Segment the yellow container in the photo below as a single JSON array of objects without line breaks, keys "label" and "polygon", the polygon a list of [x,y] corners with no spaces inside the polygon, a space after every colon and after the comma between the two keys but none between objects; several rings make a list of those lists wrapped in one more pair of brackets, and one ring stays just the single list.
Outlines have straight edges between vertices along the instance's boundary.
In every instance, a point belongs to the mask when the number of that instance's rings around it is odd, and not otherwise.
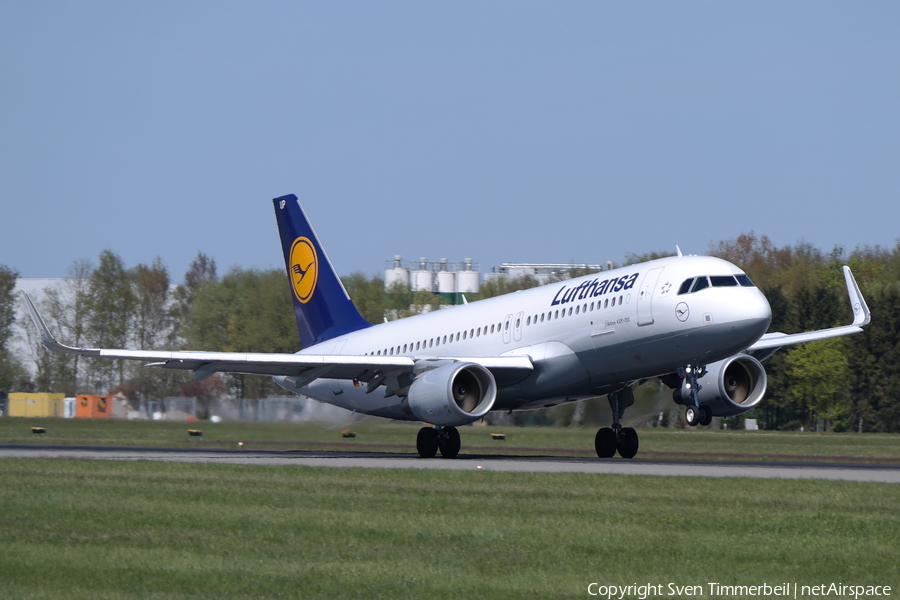
[{"label": "yellow container", "polygon": [[63,417],[63,401],[65,394],[60,393],[56,394],[50,393],[10,393],[8,396],[8,416],[13,417]]}]

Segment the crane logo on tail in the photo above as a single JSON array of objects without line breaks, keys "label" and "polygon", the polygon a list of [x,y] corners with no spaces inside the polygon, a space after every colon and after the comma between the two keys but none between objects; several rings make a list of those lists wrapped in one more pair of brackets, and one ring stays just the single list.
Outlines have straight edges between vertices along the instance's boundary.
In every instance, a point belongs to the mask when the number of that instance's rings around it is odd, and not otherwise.
[{"label": "crane logo on tail", "polygon": [[290,273],[292,288],[297,299],[301,304],[309,301],[313,294],[316,286],[318,273],[318,260],[316,251],[311,241],[304,237],[299,237],[293,242],[290,253]]}]

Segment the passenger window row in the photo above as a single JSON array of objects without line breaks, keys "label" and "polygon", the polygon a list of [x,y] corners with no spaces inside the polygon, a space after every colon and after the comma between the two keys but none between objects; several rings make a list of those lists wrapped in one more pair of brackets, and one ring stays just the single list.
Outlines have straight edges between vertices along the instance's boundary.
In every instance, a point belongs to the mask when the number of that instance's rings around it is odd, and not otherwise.
[{"label": "passenger window row", "polygon": [[[487,325],[474,329],[466,330],[452,334],[446,335],[406,344],[373,352],[366,353],[366,355],[399,355],[428,348],[439,347],[442,343],[444,345],[462,340],[484,336],[495,333],[499,333],[502,329],[502,323],[490,325],[489,329]],[[509,329],[509,323],[507,323],[505,328]]]},{"label": "passenger window row", "polygon": [[[502,332],[504,324],[498,323],[494,325],[486,326],[437,337],[384,349],[365,353],[365,355],[399,355],[460,341]],[[538,314],[527,317],[526,326],[580,314],[608,308],[624,303],[625,299],[624,294],[599,301],[576,306]],[[517,317],[515,328],[521,327],[521,317]],[[511,327],[508,321],[505,326],[507,330]]]},{"label": "passenger window row", "polygon": [[621,306],[625,299],[623,294],[617,297],[607,298],[598,302],[585,303],[576,306],[548,312],[528,317],[526,325],[530,325],[552,320],[594,311],[617,306],[617,300]]}]

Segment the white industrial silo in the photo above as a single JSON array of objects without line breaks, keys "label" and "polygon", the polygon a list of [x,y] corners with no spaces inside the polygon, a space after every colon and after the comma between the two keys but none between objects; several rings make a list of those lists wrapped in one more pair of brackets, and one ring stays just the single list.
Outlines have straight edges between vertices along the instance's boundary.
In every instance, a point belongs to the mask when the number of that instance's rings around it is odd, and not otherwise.
[{"label": "white industrial silo", "polygon": [[448,270],[448,263],[446,258],[442,258],[439,263],[438,270],[436,274],[437,282],[437,290],[442,300],[449,304],[455,304],[456,280],[456,274],[452,271]]},{"label": "white industrial silo", "polygon": [[401,285],[404,291],[410,286],[409,270],[402,267],[402,257],[396,254],[393,261],[385,270],[384,279],[386,290],[391,290],[393,285]]},{"label": "white industrial silo", "polygon": [[473,268],[473,263],[471,258],[467,258],[463,260],[462,270],[456,272],[456,304],[462,304],[462,294],[467,294],[471,296],[480,292],[480,273]]},{"label": "white industrial silo", "polygon": [[427,258],[423,257],[419,260],[417,269],[410,271],[410,281],[413,292],[425,291],[432,292],[434,288],[433,283],[433,273],[429,270]]}]

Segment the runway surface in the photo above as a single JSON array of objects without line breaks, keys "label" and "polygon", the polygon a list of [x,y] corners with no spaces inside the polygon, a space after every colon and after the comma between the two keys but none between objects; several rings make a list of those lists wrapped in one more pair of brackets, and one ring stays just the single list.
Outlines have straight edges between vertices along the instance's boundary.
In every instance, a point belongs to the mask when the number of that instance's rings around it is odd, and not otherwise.
[{"label": "runway surface", "polygon": [[176,449],[131,447],[0,444],[0,457],[96,459],[101,460],[151,460],[177,462],[261,465],[293,465],[322,467],[469,470],[520,472],[614,474],[635,475],[819,479],[869,482],[900,483],[900,467],[883,465],[805,462],[713,461],[647,459],[606,459],[575,457],[534,457],[466,454],[454,459],[421,459],[415,454],[368,452],[234,450],[212,449]]}]

